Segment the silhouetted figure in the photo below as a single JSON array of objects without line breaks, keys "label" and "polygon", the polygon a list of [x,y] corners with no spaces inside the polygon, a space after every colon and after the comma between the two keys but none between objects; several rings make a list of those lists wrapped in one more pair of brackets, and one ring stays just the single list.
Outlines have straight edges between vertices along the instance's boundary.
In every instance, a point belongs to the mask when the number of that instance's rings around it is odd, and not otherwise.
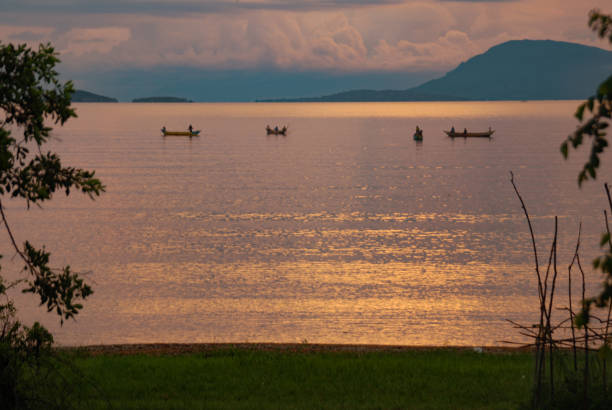
[{"label": "silhouetted figure", "polygon": [[455,134],[455,131],[454,124],[451,128],[450,132],[451,134]]},{"label": "silhouetted figure", "polygon": [[418,141],[422,140],[423,136],[423,131],[417,124],[416,129],[413,138]]},{"label": "silhouetted figure", "polygon": [[467,135],[467,130],[465,127],[463,132],[464,136],[465,138]]},{"label": "silhouetted figure", "polygon": [[190,124],[188,128],[190,133],[194,132],[193,131],[193,128],[191,124]]}]

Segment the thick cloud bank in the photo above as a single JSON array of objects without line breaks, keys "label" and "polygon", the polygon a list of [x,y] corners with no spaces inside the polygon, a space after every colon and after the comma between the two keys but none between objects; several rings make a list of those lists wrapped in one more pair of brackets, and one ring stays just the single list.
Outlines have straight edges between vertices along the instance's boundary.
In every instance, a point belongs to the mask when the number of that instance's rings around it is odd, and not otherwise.
[{"label": "thick cloud bank", "polygon": [[342,0],[231,0],[200,1],[142,0],[97,2],[80,0],[9,0],[0,18],[0,40],[4,42],[26,42],[32,44],[50,41],[56,46],[66,67],[73,72],[103,67],[109,69],[142,68],[159,66],[196,67],[207,69],[262,69],[336,71],[398,71],[417,72],[446,70],[500,42],[525,38],[562,40],[607,47],[605,43],[597,41],[586,25],[588,11],[598,4],[589,0],[458,1]]}]

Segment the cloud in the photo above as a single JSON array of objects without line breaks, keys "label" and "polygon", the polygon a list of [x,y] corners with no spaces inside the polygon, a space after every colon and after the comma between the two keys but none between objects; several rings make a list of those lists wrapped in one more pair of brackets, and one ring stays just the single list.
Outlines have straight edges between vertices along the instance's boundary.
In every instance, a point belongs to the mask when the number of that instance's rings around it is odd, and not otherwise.
[{"label": "cloud", "polygon": [[23,26],[9,25],[0,25],[0,41],[19,43],[25,43],[36,46],[35,45],[46,41],[54,30],[52,27]]},{"label": "cloud", "polygon": [[448,2],[467,3],[497,3],[514,2],[518,2],[521,0],[439,0],[437,1],[444,2]]},{"label": "cloud", "polygon": [[182,15],[196,13],[228,13],[240,11],[272,10],[295,11],[331,10],[370,6],[382,6],[402,3],[406,0],[203,0],[113,0],[97,1],[75,0],[5,0],[6,4],[2,6],[5,12],[23,12],[35,10],[40,12],[60,14],[123,14],[156,15]]},{"label": "cloud", "polygon": [[[100,67],[108,68],[189,67],[218,70],[231,69],[257,70],[266,68],[300,71],[309,70],[343,72],[386,71],[445,71],[498,43],[512,39],[528,38],[573,41],[602,46],[586,25],[587,11],[595,5],[595,1],[574,2],[569,0],[465,1],[414,0],[410,1],[337,0],[283,1],[279,0],[199,1],[142,0],[99,2],[68,0],[22,0],[18,3],[10,0],[9,8],[39,5],[43,8],[74,8],[73,14],[31,12],[25,13],[11,12],[0,15],[0,41],[52,42],[61,53],[61,59],[72,72]],[[154,10],[144,14],[136,13],[137,8],[146,6]]]},{"label": "cloud", "polygon": [[131,35],[130,29],[123,27],[101,27],[97,28],[75,28],[58,37],[57,42],[58,51],[62,54],[70,54],[71,56],[80,57],[87,54],[97,55],[101,55],[109,53],[116,47],[130,39]]},{"label": "cloud", "polygon": [[381,40],[374,50],[374,60],[381,62],[386,69],[394,69],[398,66],[409,67],[413,70],[417,71],[427,69],[431,69],[436,66],[449,67],[455,65],[465,57],[466,53],[473,55],[479,51],[479,46],[471,41],[466,33],[454,30],[450,30],[439,38],[429,42],[413,42],[406,40],[402,40],[394,44],[390,44],[384,40]]}]

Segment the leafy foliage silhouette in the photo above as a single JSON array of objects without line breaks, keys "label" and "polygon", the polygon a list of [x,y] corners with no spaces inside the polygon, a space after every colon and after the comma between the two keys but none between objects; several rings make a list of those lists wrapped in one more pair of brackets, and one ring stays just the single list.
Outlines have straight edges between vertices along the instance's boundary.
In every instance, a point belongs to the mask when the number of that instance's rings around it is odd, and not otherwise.
[{"label": "leafy foliage silhouette", "polygon": [[31,327],[25,327],[16,318],[16,309],[8,294],[9,289],[23,285],[22,292],[35,294],[48,311],[57,313],[60,323],[77,315],[83,306],[80,302],[93,293],[91,287],[68,266],[57,269],[50,266],[50,254],[43,246],[40,250],[28,241],[19,245],[6,217],[4,198],[24,199],[26,208],[50,200],[57,191],[69,195],[74,189],[94,198],[104,192],[105,188],[93,171],[64,166],[56,154],[43,149],[50,138],[51,128],[49,122],[61,125],[77,114],[71,107],[71,96],[74,90],[71,82],[61,84],[54,68],[59,61],[57,54],[51,44],[43,44],[35,51],[25,45],[4,44],[0,43],[0,223],[7,232],[12,248],[23,265],[15,280],[8,283],[0,273],[0,347],[0,402],[3,408],[65,408],[69,404],[59,395],[57,387],[62,377],[50,377],[49,355],[53,341],[52,335],[37,322]]},{"label": "leafy foliage silhouette", "polygon": [[[578,176],[578,183],[580,187],[585,180],[597,178],[597,170],[600,165],[600,156],[609,145],[606,132],[612,118],[612,74],[600,84],[594,95],[578,106],[575,116],[581,123],[577,128],[561,145],[561,152],[566,159],[569,154],[569,147],[576,148],[583,144],[585,136],[591,138],[590,154]],[[600,246],[607,249],[603,255],[594,260],[593,266],[604,274],[603,291],[597,296],[583,300],[582,311],[576,316],[576,324],[580,327],[588,324],[591,305],[603,307],[612,302],[612,243],[608,227],[608,232],[602,235]],[[612,15],[603,14],[596,9],[589,12],[589,26],[602,39],[606,38],[612,44]],[[606,184],[606,191],[610,200],[609,192]],[[585,114],[589,114],[589,118],[585,118]]]},{"label": "leafy foliage silhouette", "polygon": [[[600,164],[600,156],[608,146],[605,130],[609,127],[609,122],[612,117],[612,74],[597,88],[596,93],[578,106],[575,116],[582,124],[561,144],[561,152],[566,159],[569,154],[569,147],[576,148],[583,144],[585,135],[592,139],[590,155],[579,174],[578,179],[579,186],[588,178],[595,179],[597,170]],[[612,16],[603,14],[598,10],[592,10],[589,15],[589,25],[593,31],[597,32],[600,38],[607,37],[612,44]],[[589,112],[591,116],[586,120],[584,112]]]}]

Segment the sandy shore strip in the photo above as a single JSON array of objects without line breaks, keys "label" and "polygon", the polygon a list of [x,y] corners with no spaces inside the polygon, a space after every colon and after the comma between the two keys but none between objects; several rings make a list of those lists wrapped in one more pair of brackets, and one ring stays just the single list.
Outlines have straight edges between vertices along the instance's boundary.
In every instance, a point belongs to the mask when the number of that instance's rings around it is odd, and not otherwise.
[{"label": "sandy shore strip", "polygon": [[509,346],[423,346],[343,344],[280,343],[194,343],[190,344],[178,343],[152,343],[150,344],[120,344],[77,346],[63,346],[57,347],[58,350],[77,351],[93,355],[178,355],[196,353],[203,353],[222,350],[236,349],[242,350],[309,353],[336,352],[364,353],[377,352],[435,351],[443,350],[450,351],[471,351],[491,353],[514,353],[531,351],[531,349]]}]

